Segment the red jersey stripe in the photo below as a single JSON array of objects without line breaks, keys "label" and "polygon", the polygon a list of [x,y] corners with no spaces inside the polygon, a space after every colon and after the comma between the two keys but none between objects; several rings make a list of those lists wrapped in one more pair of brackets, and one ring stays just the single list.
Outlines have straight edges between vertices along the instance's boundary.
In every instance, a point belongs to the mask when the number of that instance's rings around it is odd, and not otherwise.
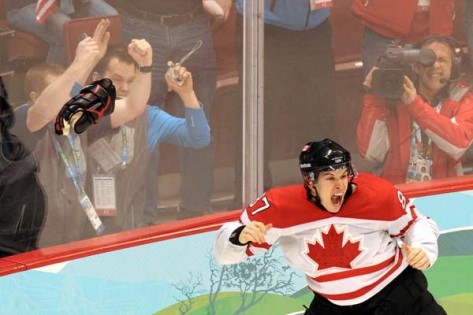
[{"label": "red jersey stripe", "polygon": [[393,256],[382,262],[378,264],[367,267],[360,268],[341,272],[319,276],[311,279],[318,282],[326,282],[338,280],[363,275],[374,273],[387,267],[394,262],[395,258],[394,254]]},{"label": "red jersey stripe", "polygon": [[368,292],[372,290],[389,276],[394,273],[398,269],[399,269],[402,263],[403,258],[402,251],[398,251],[398,262],[387,272],[380,278],[376,281],[370,285],[363,287],[355,291],[341,294],[324,294],[313,290],[318,294],[328,299],[333,300],[346,300],[355,299],[360,297]]}]

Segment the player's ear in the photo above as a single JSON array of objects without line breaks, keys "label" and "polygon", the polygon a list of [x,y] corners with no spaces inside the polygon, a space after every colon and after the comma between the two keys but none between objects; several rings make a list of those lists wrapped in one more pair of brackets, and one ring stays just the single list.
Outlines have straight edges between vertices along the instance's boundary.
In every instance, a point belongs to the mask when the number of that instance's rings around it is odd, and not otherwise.
[{"label": "player's ear", "polygon": [[309,181],[308,183],[308,187],[312,195],[315,197],[317,196],[317,191],[315,185],[313,181]]}]

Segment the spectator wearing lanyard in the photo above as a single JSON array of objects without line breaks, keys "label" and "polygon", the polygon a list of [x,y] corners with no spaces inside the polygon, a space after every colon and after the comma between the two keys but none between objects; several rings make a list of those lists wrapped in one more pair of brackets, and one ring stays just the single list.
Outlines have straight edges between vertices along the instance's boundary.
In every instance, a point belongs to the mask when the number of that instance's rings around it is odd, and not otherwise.
[{"label": "spectator wearing lanyard", "polygon": [[[470,88],[459,81],[460,55],[456,53],[457,46],[456,41],[449,37],[431,35],[419,42],[416,47],[422,49],[432,49],[436,56],[436,62],[430,66],[414,64],[415,77],[411,79],[405,75],[403,91],[400,99],[390,100],[368,93],[363,97],[363,110],[358,124],[357,137],[358,146],[361,157],[384,164],[381,176],[396,184],[400,183],[427,180],[434,178],[442,178],[463,175],[462,158],[473,141],[473,96],[470,92]],[[369,92],[372,86],[372,72],[370,72],[363,83]]]},{"label": "spectator wearing lanyard", "polygon": [[[146,176],[149,172],[148,167],[151,152],[155,151],[161,142],[198,149],[202,148],[210,143],[210,131],[203,108],[196,98],[192,88],[192,75],[184,68],[179,68],[186,80],[181,87],[168,79],[169,87],[183,98],[185,107],[185,118],[174,117],[158,106],[147,106],[145,112],[135,119],[117,128],[107,123],[98,124],[89,130],[89,162],[88,166],[90,171],[88,187],[94,197],[94,204],[101,219],[107,228],[106,233],[112,233],[155,224],[145,213],[146,199]],[[152,70],[140,68],[129,54],[123,45],[110,47],[93,72],[93,79],[110,78],[114,83],[118,97],[127,97],[131,86],[139,72]],[[116,157],[113,163],[104,163],[102,158],[104,150],[100,148],[107,148],[106,152]],[[95,235],[93,229],[87,227],[85,233],[87,237]],[[112,184],[108,185],[109,189],[102,189],[101,181],[107,181]],[[98,139],[94,143],[91,138]],[[97,205],[102,204],[102,208]]]},{"label": "spectator wearing lanyard", "polygon": [[[149,105],[156,106],[174,108],[177,116],[184,117],[184,107],[180,99],[173,93],[168,93],[165,75],[168,69],[167,61],[177,62],[191,50],[199,40],[203,44],[186,62],[185,66],[192,72],[195,92],[204,107],[208,122],[216,86],[216,60],[213,45],[209,14],[205,10],[210,8],[203,5],[203,0],[125,0],[122,15],[122,34],[125,40],[132,38],[145,37],[151,44],[156,54],[152,71],[153,87]],[[198,216],[212,211],[211,199],[213,191],[213,143],[202,149],[180,148],[179,153],[180,172],[181,176],[180,199],[178,217],[183,218]],[[147,179],[147,199],[146,214],[151,222],[157,219],[157,155],[157,151],[151,157]],[[213,9],[210,13],[216,13]]]},{"label": "spectator wearing lanyard", "polygon": [[[65,71],[61,66],[50,64],[38,64],[27,71],[25,86],[32,102],[16,108],[17,122],[13,129],[28,148],[32,150],[39,164],[38,177],[46,195],[47,213],[46,221],[39,238],[39,248],[75,241],[81,239],[84,227],[90,219],[97,233],[102,232],[101,222],[95,216],[89,217],[93,206],[86,190],[88,132],[78,134],[71,132],[68,137],[56,135],[52,123],[67,100],[76,93],[77,86],[83,86],[97,63],[105,54],[110,36],[107,31],[110,21],[102,20],[97,26],[92,37],[87,37],[79,42],[74,60]],[[117,127],[139,116],[145,111],[151,88],[151,73],[140,72],[130,88],[129,98],[116,100],[113,114],[104,117],[100,124],[105,123]],[[132,40],[127,49],[140,67],[150,67],[152,62],[152,47],[144,40]]]}]

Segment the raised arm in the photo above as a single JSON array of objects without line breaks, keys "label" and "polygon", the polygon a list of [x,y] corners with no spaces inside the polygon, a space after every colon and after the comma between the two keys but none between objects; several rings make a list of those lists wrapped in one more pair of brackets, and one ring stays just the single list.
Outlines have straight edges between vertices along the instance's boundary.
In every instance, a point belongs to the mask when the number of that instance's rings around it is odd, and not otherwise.
[{"label": "raised arm", "polygon": [[[151,72],[143,72],[139,71],[136,77],[130,87],[129,93],[126,98],[117,100],[115,104],[115,109],[111,116],[111,122],[112,128],[116,128],[136,118],[144,112],[148,103],[151,90]],[[150,44],[144,39],[133,39],[128,46],[128,53],[140,67],[148,67],[152,65],[152,49]]]},{"label": "raised arm", "polygon": [[197,97],[193,88],[193,81],[192,74],[184,67],[177,64],[173,64],[170,60],[167,65],[170,67],[173,67],[175,75],[175,80],[182,83],[177,83],[171,78],[169,74],[166,74],[165,79],[167,83],[169,90],[174,92],[179,95],[185,107],[190,108],[200,108],[200,106]]},{"label": "raised arm", "polygon": [[110,38],[110,34],[107,30],[110,24],[110,20],[104,19],[97,26],[92,37],[87,37],[80,42],[76,50],[76,55],[73,61],[63,74],[44,89],[32,107],[28,110],[27,117],[27,127],[29,131],[34,132],[44,127],[45,125],[54,120],[62,107],[70,98],[70,94],[73,87],[76,82],[83,86],[95,66],[105,53]]},{"label": "raised arm", "polygon": [[[210,128],[204,112],[194,92],[193,87],[192,75],[184,67],[176,66],[174,68],[176,79],[183,84],[178,84],[172,80],[168,75],[166,79],[169,89],[177,93],[183,101],[185,108],[185,118],[180,118],[172,116],[161,109],[156,107],[151,107],[148,111],[148,146],[152,149],[161,141],[172,144],[196,149],[200,149],[208,145],[211,139],[210,132]],[[168,66],[174,66],[172,63]]]}]

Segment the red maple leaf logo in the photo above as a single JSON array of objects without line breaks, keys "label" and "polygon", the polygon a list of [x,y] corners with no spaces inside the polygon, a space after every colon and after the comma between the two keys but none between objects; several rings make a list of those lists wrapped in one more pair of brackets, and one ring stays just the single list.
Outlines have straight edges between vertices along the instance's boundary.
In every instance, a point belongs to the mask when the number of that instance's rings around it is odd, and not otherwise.
[{"label": "red maple leaf logo", "polygon": [[322,244],[316,241],[314,243],[308,242],[308,249],[307,256],[316,263],[318,264],[318,270],[325,269],[332,267],[351,268],[351,263],[361,252],[359,249],[360,241],[353,242],[349,240],[343,245],[343,238],[345,231],[337,232],[334,226],[332,224],[327,233],[322,233]]}]

